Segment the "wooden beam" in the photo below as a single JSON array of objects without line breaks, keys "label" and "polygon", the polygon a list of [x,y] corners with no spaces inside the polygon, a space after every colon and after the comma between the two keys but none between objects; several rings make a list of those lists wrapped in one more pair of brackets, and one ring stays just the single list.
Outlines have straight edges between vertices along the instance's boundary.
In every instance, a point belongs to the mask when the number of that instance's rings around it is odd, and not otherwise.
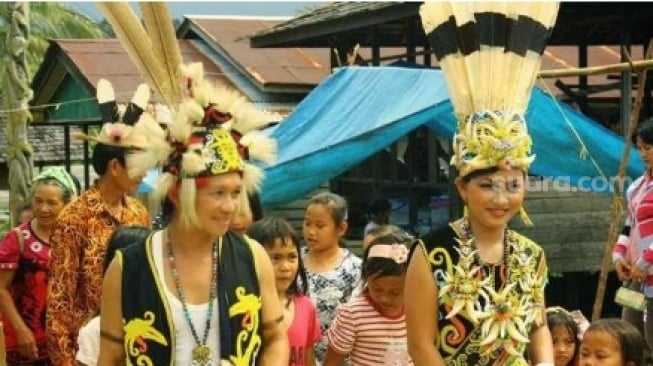
[{"label": "wooden beam", "polygon": [[[377,25],[373,25],[375,26],[372,26],[372,32],[371,47],[372,55],[371,62],[372,66],[379,66],[380,64],[380,55],[379,34],[379,30]],[[365,62],[365,60],[362,61]]]},{"label": "wooden beam", "polygon": [[636,60],[638,61],[624,62],[613,64],[592,67],[580,68],[552,69],[554,70],[543,70],[539,72],[539,77],[544,78],[566,77],[584,75],[594,75],[626,71],[635,71],[641,69],[647,69],[653,67],[653,60]]},{"label": "wooden beam", "polygon": [[554,85],[559,88],[562,92],[574,102],[578,104],[580,107],[582,104],[582,98],[567,86],[563,81],[559,80],[557,80]]}]

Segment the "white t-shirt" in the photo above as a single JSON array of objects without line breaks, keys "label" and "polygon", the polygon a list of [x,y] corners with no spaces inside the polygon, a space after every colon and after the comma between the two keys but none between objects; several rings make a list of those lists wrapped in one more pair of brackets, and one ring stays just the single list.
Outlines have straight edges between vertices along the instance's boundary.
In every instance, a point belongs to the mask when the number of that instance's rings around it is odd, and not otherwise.
[{"label": "white t-shirt", "polygon": [[100,317],[96,316],[89,321],[88,323],[81,327],[78,333],[78,350],[76,356],[76,360],[88,366],[96,366],[99,360],[100,346]]},{"label": "white t-shirt", "polygon": [[[192,351],[197,345],[184,314],[181,302],[171,290],[164,286],[167,299],[169,303],[173,318],[173,322],[175,341],[175,365],[192,365]],[[207,343],[212,349],[212,360],[214,365],[220,365],[219,337],[218,332],[219,327],[218,320],[218,307],[217,300],[215,300],[212,316],[210,322],[210,328]],[[194,327],[199,337],[203,337],[208,307],[208,303],[203,304],[186,304]],[[162,230],[154,234],[152,240],[153,259],[160,280],[164,284],[163,259]]]}]

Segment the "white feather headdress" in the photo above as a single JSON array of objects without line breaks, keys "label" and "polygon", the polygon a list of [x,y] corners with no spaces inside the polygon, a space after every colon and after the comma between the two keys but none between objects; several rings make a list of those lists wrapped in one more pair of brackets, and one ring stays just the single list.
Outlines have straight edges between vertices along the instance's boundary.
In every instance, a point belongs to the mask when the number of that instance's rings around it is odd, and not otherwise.
[{"label": "white feather headdress", "polygon": [[[145,19],[145,27],[140,26],[140,22],[127,3],[100,3],[100,8],[143,76],[166,104],[169,110],[166,120],[167,129],[165,133],[152,132],[150,146],[129,156],[127,163],[133,174],[143,174],[154,167],[162,166],[164,171],[157,182],[151,198],[160,202],[175,184],[180,184],[182,217],[194,222],[194,182],[191,178],[221,174],[232,171],[242,172],[245,188],[242,193],[241,210],[249,213],[248,193],[253,194],[258,190],[264,176],[263,170],[254,161],[270,164],[276,160],[276,141],[258,131],[268,124],[268,117],[235,90],[205,79],[203,64],[197,63],[184,65],[169,14],[165,3],[140,3]],[[150,49],[155,56],[151,58]]]},{"label": "white feather headdress", "polygon": [[559,3],[515,2],[496,3],[490,2],[425,2],[420,9],[422,23],[445,77],[458,122],[457,132],[454,138],[454,154],[452,161],[462,177],[475,170],[493,167],[516,167],[526,170],[535,158],[530,152],[532,143],[526,127],[524,116],[540,65],[541,56],[556,19]]}]

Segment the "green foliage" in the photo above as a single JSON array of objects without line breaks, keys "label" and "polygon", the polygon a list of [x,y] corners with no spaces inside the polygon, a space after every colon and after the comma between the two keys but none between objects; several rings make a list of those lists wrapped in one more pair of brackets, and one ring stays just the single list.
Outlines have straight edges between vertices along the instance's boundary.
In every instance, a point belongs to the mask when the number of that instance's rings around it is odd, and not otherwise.
[{"label": "green foliage", "polygon": [[6,220],[0,220],[0,240],[2,240],[7,232],[9,231],[10,227],[10,221],[8,216]]},{"label": "green foliage", "polygon": [[[26,56],[29,76],[32,77],[42,62],[49,43],[47,39],[92,39],[105,38],[105,34],[99,24],[85,15],[77,12],[69,7],[65,3],[53,2],[30,2],[30,33],[28,41]],[[0,3],[0,59],[6,55],[6,38],[11,22],[10,3]],[[4,75],[0,75],[0,84]]]}]

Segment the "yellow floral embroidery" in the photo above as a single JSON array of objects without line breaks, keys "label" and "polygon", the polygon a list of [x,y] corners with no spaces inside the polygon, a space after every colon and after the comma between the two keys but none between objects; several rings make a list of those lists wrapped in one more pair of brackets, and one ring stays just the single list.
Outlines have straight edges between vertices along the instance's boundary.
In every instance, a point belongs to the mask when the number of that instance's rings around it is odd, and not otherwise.
[{"label": "yellow floral embroidery", "polygon": [[212,133],[212,141],[209,142],[207,148],[211,157],[209,160],[210,172],[213,175],[217,175],[229,172],[242,171],[244,167],[243,162],[239,154],[238,149],[236,144],[229,134],[229,132],[221,128],[215,128]]},{"label": "yellow floral embroidery", "polygon": [[127,358],[126,366],[132,366],[131,359],[132,356],[136,358],[136,365],[141,366],[154,366],[151,358],[146,354],[147,348],[146,340],[152,340],[164,346],[168,345],[167,341],[163,335],[152,326],[155,320],[155,314],[150,311],[145,311],[143,319],[135,318],[131,320],[124,326],[125,338],[124,348],[127,355],[131,356]]},{"label": "yellow floral embroidery", "polygon": [[236,355],[230,356],[230,361],[236,366],[249,366],[262,343],[258,330],[260,322],[259,316],[259,312],[261,308],[261,300],[259,296],[245,293],[245,288],[241,286],[236,289],[236,296],[238,301],[230,307],[229,312],[230,319],[238,315],[243,315],[242,326],[242,330],[237,334]]}]

